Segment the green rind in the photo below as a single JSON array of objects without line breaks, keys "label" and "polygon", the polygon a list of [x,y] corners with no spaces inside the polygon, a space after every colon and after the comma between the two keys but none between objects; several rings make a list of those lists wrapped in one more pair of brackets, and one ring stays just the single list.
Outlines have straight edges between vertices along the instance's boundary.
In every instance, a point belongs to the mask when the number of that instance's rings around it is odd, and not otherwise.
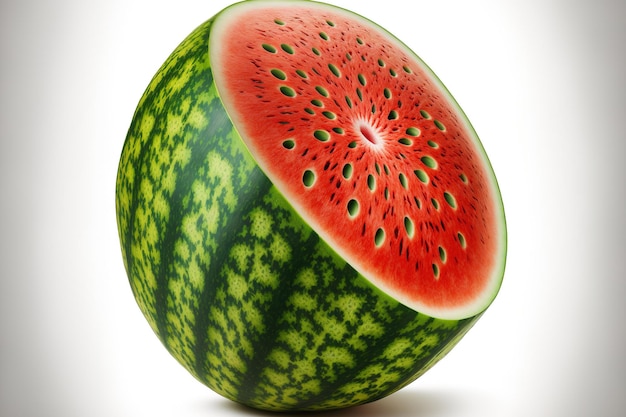
[{"label": "green rind", "polygon": [[155,76],[141,100],[134,117],[120,159],[116,191],[117,218],[123,257],[131,287],[142,312],[168,351],[199,380],[227,398],[257,408],[273,410],[320,410],[351,406],[382,398],[414,380],[446,354],[479,317],[458,321],[434,319],[407,308],[372,286],[313,232],[259,169],[224,111],[212,80],[207,47],[212,20],[200,26],[175,50]]}]

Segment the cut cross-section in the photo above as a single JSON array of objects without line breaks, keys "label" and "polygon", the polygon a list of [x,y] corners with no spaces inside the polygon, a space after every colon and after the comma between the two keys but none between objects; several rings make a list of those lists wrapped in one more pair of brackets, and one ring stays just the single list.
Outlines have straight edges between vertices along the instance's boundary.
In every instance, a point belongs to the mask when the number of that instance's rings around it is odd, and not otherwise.
[{"label": "cut cross-section", "polygon": [[394,37],[372,23],[347,12],[314,3],[252,2],[247,6],[225,11],[215,23],[210,41],[210,60],[223,104],[249,150],[264,172],[304,219],[339,255],[381,290],[415,310],[441,318],[468,318],[484,310],[499,289],[504,263],[505,229],[499,192],[488,161],[473,130],[460,108],[425,64]]}]

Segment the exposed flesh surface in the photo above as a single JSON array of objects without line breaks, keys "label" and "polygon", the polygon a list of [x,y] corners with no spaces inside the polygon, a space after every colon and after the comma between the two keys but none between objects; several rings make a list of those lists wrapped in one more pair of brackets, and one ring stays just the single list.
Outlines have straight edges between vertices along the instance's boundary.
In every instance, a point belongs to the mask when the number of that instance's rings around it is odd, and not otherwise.
[{"label": "exposed flesh surface", "polygon": [[228,9],[216,20],[208,48],[217,86],[225,107],[254,158],[303,219],[345,259],[376,286],[412,308],[436,317],[458,319],[474,315],[484,310],[498,291],[504,265],[505,227],[497,184],[484,151],[465,115],[429,68],[398,40],[374,24],[347,11],[320,4],[257,1]]}]

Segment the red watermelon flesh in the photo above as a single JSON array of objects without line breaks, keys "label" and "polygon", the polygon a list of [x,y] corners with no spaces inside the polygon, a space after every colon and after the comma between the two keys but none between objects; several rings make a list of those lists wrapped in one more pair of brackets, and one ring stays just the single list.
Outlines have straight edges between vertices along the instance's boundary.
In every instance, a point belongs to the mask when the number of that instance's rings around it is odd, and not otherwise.
[{"label": "red watermelon flesh", "polygon": [[414,53],[386,31],[367,20],[333,7],[311,2],[250,2],[248,7],[238,7],[234,13],[227,9],[215,24],[210,41],[210,58],[218,91],[226,109],[246,145],[263,170],[304,219],[331,247],[374,285],[415,310],[437,317],[455,319],[469,317],[485,310],[498,291],[504,266],[505,232],[503,211],[496,181],[483,148],[461,109],[429,68]]}]

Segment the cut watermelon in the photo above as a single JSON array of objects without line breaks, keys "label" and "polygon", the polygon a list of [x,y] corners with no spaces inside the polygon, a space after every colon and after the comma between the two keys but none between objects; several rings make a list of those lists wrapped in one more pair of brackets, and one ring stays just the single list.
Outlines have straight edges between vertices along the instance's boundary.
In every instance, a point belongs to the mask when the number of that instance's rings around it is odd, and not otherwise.
[{"label": "cut watermelon", "polygon": [[221,395],[248,406],[269,410],[324,410],[361,404],[385,397],[415,380],[449,352],[489,306],[500,287],[505,263],[506,230],[501,199],[491,166],[475,133],[458,105],[428,67],[402,43],[372,22],[345,10],[315,2],[254,0],[233,5],[198,27],[176,48],[151,81],[136,109],[121,155],[116,183],[116,211],[122,254],[132,291],[144,316],[168,351],[196,378]]},{"label": "cut watermelon", "polygon": [[209,50],[218,91],[231,118],[260,167],[312,228],[355,268],[377,286],[416,310],[436,317],[455,319],[470,317],[484,310],[498,292],[504,267],[505,229],[499,192],[487,158],[476,135],[460,108],[437,78],[418,57],[387,32],[354,14],[316,3],[286,2],[254,2],[227,9],[214,24]]}]

